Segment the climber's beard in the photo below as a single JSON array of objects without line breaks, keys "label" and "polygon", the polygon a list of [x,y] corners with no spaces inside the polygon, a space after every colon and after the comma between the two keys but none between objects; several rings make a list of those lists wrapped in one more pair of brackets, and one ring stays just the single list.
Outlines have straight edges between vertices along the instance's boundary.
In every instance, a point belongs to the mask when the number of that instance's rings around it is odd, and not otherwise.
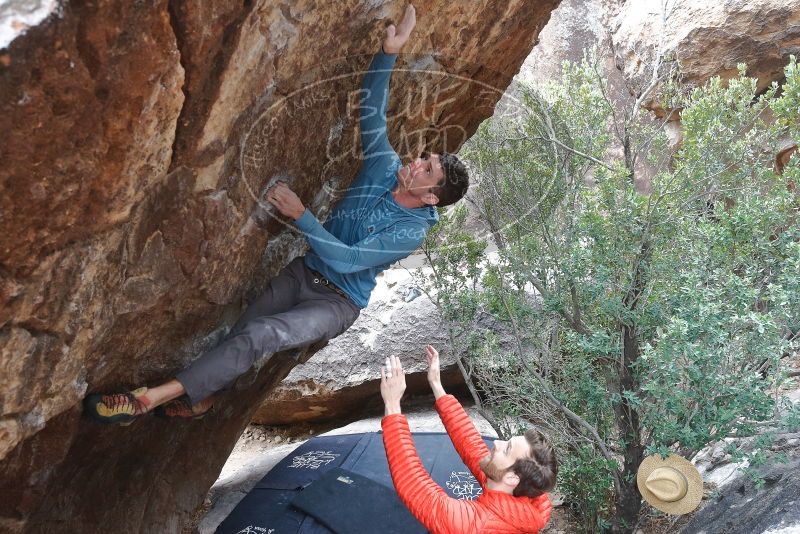
[{"label": "climber's beard", "polygon": [[486,456],[479,461],[479,466],[482,472],[491,480],[498,482],[502,481],[502,478],[506,471],[506,469],[502,469],[496,466],[494,462],[494,450],[491,454]]}]

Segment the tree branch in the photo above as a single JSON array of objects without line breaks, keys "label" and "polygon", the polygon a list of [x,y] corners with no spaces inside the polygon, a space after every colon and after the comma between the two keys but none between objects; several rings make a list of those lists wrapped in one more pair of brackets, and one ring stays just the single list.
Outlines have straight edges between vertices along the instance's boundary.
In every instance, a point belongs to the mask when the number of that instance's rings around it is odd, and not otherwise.
[{"label": "tree branch", "polygon": [[613,168],[602,161],[588,154],[582,152],[567,145],[566,145],[557,139],[552,139],[541,136],[528,136],[529,138],[536,139],[549,142],[554,143],[558,145],[564,149],[576,155],[587,159],[598,165],[602,166],[610,171],[613,171]]},{"label": "tree branch", "polygon": [[[511,311],[506,298],[501,292],[500,297],[511,321],[516,343],[516,347],[519,359],[526,371],[535,377],[547,399],[555,406],[571,421],[590,434],[592,438],[592,442],[599,448],[603,456],[610,462],[617,464],[616,460],[608,449],[604,441],[600,436],[598,432],[593,426],[580,416],[572,411],[553,395],[548,385],[540,374],[532,367],[528,363],[524,355],[519,332],[516,321]],[[617,492],[621,490],[620,474],[618,469],[614,469],[612,472]]]}]

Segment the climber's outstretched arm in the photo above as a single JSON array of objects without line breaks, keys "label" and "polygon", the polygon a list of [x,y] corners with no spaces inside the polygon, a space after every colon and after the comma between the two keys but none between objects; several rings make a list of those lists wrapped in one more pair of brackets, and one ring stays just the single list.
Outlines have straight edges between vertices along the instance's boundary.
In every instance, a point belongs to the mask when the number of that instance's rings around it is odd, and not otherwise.
[{"label": "climber's outstretched arm", "polygon": [[391,25],[387,27],[381,51],[374,56],[367,72],[362,80],[361,95],[359,106],[362,149],[365,160],[394,153],[388,140],[386,128],[386,113],[388,102],[389,82],[397,55],[407,41],[416,21],[414,8],[410,3],[399,26]]}]

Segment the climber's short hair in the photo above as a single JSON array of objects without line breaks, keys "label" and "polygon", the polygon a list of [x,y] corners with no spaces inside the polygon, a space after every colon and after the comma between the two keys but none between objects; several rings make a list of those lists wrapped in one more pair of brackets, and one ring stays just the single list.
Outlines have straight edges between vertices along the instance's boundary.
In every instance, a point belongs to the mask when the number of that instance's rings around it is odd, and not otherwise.
[{"label": "climber's short hair", "polygon": [[436,207],[444,207],[454,204],[464,196],[469,186],[469,179],[467,169],[464,163],[453,154],[445,152],[439,155],[439,160],[445,175],[441,183],[431,190],[439,199]]}]

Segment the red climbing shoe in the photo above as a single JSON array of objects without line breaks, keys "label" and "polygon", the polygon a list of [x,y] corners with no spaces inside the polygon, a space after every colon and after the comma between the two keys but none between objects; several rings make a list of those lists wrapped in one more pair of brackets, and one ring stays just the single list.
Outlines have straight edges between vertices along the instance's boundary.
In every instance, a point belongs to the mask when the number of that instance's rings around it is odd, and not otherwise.
[{"label": "red climbing shoe", "polygon": [[206,415],[213,408],[214,398],[212,397],[205,399],[194,405],[191,404],[188,396],[184,395],[155,408],[155,412],[157,416],[164,418],[178,418],[199,419]]}]

